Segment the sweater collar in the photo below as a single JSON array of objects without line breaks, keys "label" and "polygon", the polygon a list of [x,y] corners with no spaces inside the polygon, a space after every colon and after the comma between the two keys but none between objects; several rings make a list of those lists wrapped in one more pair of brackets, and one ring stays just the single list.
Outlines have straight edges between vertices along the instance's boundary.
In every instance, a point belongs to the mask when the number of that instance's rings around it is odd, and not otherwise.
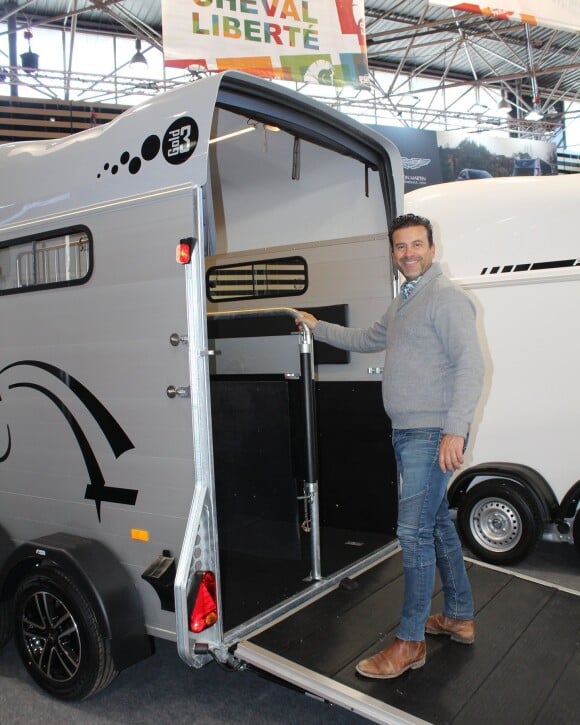
[{"label": "sweater collar", "polygon": [[[424,274],[422,274],[418,280],[412,296],[419,290],[421,289],[433,279],[438,276],[442,274],[441,266],[439,262],[434,261]],[[400,293],[399,296],[402,304],[407,301]]]}]

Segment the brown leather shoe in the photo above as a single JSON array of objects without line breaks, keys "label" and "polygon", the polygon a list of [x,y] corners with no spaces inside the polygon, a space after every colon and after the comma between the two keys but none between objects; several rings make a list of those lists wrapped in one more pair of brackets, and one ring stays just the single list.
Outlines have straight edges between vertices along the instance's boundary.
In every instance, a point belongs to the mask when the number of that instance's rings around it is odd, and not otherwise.
[{"label": "brown leather shoe", "polygon": [[364,677],[382,679],[396,678],[409,669],[417,669],[423,666],[426,660],[426,646],[425,641],[406,641],[396,638],[390,646],[371,657],[360,661],[356,667],[356,671]]},{"label": "brown leather shoe", "polygon": [[464,644],[473,644],[475,637],[475,620],[461,620],[448,617],[443,614],[437,614],[428,617],[425,628],[426,633],[436,635],[448,635],[455,641]]}]

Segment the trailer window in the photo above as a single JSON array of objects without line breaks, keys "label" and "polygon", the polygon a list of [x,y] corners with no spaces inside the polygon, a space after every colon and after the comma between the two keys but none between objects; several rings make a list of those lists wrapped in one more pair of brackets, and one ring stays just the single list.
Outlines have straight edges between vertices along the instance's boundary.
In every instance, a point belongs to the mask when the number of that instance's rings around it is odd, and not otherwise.
[{"label": "trailer window", "polygon": [[92,240],[89,230],[83,227],[75,227],[74,229],[62,230],[32,237],[21,238],[0,244],[0,294],[30,291],[42,288],[80,284],[88,279],[92,270]]},{"label": "trailer window", "polygon": [[213,302],[252,299],[259,299],[300,295],[304,293],[308,287],[307,266],[304,257],[291,257],[232,264],[210,267],[206,273],[206,289],[208,299]]}]

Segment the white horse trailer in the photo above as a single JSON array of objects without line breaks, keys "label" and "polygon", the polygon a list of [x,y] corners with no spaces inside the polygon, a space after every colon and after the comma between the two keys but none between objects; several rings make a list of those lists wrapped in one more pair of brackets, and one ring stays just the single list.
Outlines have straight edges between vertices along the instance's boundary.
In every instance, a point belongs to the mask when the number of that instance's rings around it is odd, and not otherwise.
[{"label": "white horse trailer", "polygon": [[540,537],[580,545],[580,455],[576,447],[580,421],[580,390],[576,382],[580,344],[576,329],[580,299],[580,262],[575,210],[580,194],[580,174],[526,178],[504,178],[437,185],[406,194],[405,209],[433,219],[440,256],[448,273],[469,292],[477,305],[482,344],[486,357],[486,383],[474,423],[466,468],[453,480],[449,493],[450,504],[457,509],[458,521],[465,542],[477,556],[492,563],[513,563],[525,556]]}]

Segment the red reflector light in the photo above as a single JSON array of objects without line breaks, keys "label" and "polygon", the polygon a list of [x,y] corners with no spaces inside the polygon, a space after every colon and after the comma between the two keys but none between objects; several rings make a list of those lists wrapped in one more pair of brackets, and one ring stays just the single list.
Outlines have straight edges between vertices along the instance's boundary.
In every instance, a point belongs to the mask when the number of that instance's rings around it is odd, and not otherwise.
[{"label": "red reflector light", "polygon": [[176,250],[176,259],[177,263],[183,265],[188,264],[191,260],[191,245],[184,242],[182,242],[177,245]]},{"label": "red reflector light", "polygon": [[210,571],[202,571],[195,574],[195,584],[197,588],[195,592],[192,610],[190,614],[189,625],[191,632],[198,633],[213,625],[218,620],[216,587],[215,574]]}]

